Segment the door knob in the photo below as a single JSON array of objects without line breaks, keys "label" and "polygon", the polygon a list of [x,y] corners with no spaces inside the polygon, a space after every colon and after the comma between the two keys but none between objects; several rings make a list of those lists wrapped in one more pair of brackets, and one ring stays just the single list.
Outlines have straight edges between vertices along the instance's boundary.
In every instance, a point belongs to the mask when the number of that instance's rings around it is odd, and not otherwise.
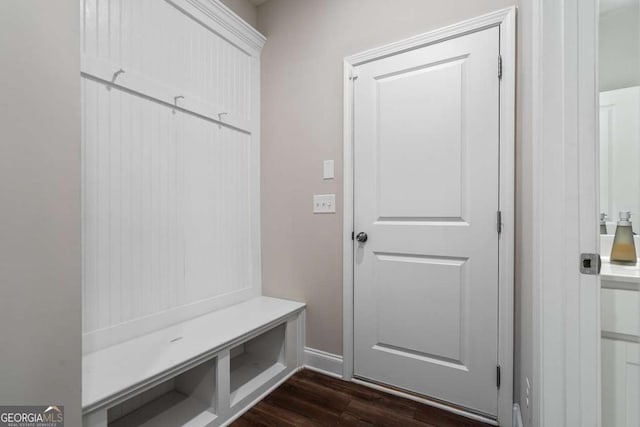
[{"label": "door knob", "polygon": [[357,234],[356,239],[359,242],[363,243],[367,241],[368,237],[368,236],[365,232],[361,232]]}]

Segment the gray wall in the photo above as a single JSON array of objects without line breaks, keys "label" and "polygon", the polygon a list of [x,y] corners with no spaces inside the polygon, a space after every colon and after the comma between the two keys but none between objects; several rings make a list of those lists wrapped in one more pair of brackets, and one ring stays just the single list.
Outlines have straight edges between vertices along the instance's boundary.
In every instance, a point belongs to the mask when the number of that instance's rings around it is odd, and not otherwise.
[{"label": "gray wall", "polygon": [[[533,326],[532,322],[533,288],[533,230],[532,226],[533,208],[533,184],[532,180],[533,166],[532,104],[533,100],[532,83],[532,25],[532,1],[523,0],[518,3],[518,56],[516,118],[516,207],[515,278],[514,374],[514,401],[520,403],[525,426],[530,426],[532,421],[533,400],[527,405],[525,382],[533,377]],[[534,396],[533,389],[536,385],[531,383],[530,396]]]},{"label": "gray wall", "polygon": [[0,80],[2,87],[0,107],[0,404],[64,404],[67,426],[80,426],[81,396],[81,306],[80,200],[79,9],[77,0],[4,0],[0,4]]},{"label": "gray wall", "polygon": [[[258,29],[268,37],[262,56],[262,178],[263,284],[265,294],[308,302],[307,331],[307,346],[342,355],[342,117],[342,61],[345,56],[514,4],[519,6],[517,115],[516,230],[516,308],[515,401],[523,399],[525,377],[531,377],[532,357],[531,304],[532,300],[531,233],[531,107],[531,76],[521,70],[530,68],[531,38],[530,2],[509,0],[460,0],[455,2],[443,0],[271,0],[258,7]],[[336,215],[313,215],[311,211],[312,194],[337,193],[338,211]],[[322,162],[325,158],[336,160],[336,180],[322,181]],[[530,417],[530,409],[523,405],[525,423]]]},{"label": "gray wall", "polygon": [[255,6],[248,0],[221,0],[224,5],[225,5],[239,16],[249,24],[255,28],[257,23],[257,10]]},{"label": "gray wall", "polygon": [[637,2],[634,6],[617,9],[602,15],[599,24],[599,76],[600,90],[605,91],[627,87],[640,85],[640,11]]}]

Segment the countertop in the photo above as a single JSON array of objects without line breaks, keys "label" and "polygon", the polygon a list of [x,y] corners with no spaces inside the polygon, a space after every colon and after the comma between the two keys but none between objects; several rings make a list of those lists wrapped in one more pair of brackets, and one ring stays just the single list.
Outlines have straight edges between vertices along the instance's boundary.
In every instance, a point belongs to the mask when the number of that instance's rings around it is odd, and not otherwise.
[{"label": "countertop", "polygon": [[603,288],[634,290],[640,290],[640,263],[634,266],[630,266],[611,264],[608,257],[602,257],[602,266],[600,275]]}]

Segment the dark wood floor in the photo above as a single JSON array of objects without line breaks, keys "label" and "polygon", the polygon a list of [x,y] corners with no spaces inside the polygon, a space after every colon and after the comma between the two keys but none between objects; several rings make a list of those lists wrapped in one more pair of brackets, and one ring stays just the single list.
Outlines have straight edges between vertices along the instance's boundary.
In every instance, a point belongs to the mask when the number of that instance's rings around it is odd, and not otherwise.
[{"label": "dark wood floor", "polygon": [[262,426],[387,426],[410,427],[414,426],[449,427],[454,426],[477,427],[485,427],[485,424],[467,419],[448,412],[362,386],[357,384],[336,379],[308,370],[304,370],[296,374],[232,424],[233,427]]}]

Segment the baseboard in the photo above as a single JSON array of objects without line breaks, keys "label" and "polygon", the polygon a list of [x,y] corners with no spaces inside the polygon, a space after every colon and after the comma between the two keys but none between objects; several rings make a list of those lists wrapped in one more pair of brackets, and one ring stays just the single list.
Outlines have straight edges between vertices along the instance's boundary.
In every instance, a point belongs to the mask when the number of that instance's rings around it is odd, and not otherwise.
[{"label": "baseboard", "polygon": [[342,378],[343,374],[343,360],[342,356],[307,347],[304,347],[304,367],[333,377]]},{"label": "baseboard", "polygon": [[524,427],[522,417],[520,406],[520,405],[516,403],[513,408],[513,426],[516,427]]}]

